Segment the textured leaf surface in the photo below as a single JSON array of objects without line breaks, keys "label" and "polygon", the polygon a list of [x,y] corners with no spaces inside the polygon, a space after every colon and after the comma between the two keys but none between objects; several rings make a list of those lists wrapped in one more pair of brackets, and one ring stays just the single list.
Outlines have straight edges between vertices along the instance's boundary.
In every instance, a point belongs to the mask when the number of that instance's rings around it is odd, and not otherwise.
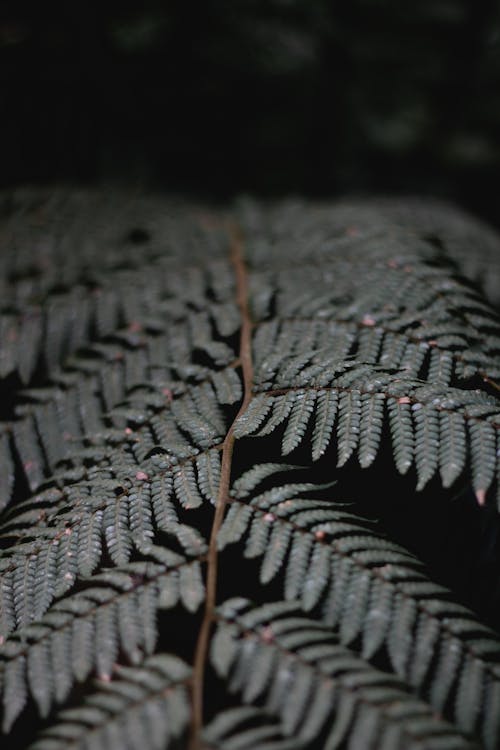
[{"label": "textured leaf surface", "polygon": [[[445,587],[433,581],[469,575],[469,588],[498,590],[495,491],[500,476],[499,431],[500,325],[494,311],[457,269],[469,269],[473,282],[481,282],[493,251],[490,243],[483,261],[468,262],[458,236],[469,230],[461,214],[417,203],[310,205],[292,201],[264,206],[242,199],[229,213],[157,198],[75,191],[46,194],[22,191],[5,199],[2,231],[9,241],[0,255],[0,384],[7,397],[0,427],[0,704],[5,743],[47,750],[163,750],[168,747],[195,750],[334,750],[458,750],[475,747],[496,750],[500,743],[500,638]],[[435,519],[441,524],[446,570],[429,567],[398,542],[423,551]],[[448,521],[458,509],[474,521],[463,532],[464,563],[448,537]],[[471,228],[466,246],[482,255]],[[470,566],[474,544],[481,553],[476,569]],[[410,545],[408,530],[413,518],[420,519]]]}]

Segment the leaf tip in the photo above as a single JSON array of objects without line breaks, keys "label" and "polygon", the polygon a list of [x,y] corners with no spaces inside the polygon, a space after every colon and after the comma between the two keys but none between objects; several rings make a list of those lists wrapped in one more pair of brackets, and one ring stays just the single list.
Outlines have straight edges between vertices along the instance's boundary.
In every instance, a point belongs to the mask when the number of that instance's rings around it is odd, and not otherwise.
[{"label": "leaf tip", "polygon": [[486,490],[484,489],[477,489],[475,492],[476,499],[478,504],[482,507],[485,505],[486,499]]}]

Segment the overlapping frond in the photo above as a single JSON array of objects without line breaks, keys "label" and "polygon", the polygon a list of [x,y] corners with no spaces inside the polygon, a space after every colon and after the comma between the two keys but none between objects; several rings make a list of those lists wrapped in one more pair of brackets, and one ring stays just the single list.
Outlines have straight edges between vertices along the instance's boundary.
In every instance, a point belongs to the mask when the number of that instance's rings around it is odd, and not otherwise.
[{"label": "overlapping frond", "polygon": [[209,724],[205,729],[203,735],[205,750],[252,750],[257,746],[262,750],[300,750],[305,747],[305,742],[298,737],[284,737],[279,720],[262,709],[251,706],[241,706],[220,712]]},{"label": "overlapping frond", "polygon": [[[500,259],[498,249],[498,237],[492,229],[475,217],[464,213],[441,201],[428,202],[417,197],[412,198],[407,196],[404,200],[392,199],[377,199],[364,202],[365,208],[373,213],[374,218],[383,214],[390,223],[405,228],[410,232],[432,242],[436,248],[437,257],[441,254],[455,262],[463,276],[479,284],[488,299],[497,306],[500,302]],[[351,215],[354,210],[359,211],[359,201],[355,206],[351,204]]]},{"label": "overlapping frond", "polygon": [[[421,562],[359,513],[367,499],[348,495],[349,505],[334,501],[331,488],[344,465],[376,468],[382,448],[417,489],[471,485],[480,505],[489,504],[499,473],[500,324],[492,309],[458,271],[468,269],[474,282],[486,282],[483,263],[469,267],[452,214],[432,214],[417,228],[396,204],[343,203],[334,208],[289,202],[263,208],[247,200],[236,209],[237,226],[221,213],[153,199],[100,198],[85,192],[44,196],[23,190],[12,197],[4,231],[14,252],[0,256],[0,385],[7,396],[0,426],[0,689],[3,727],[9,738],[23,736],[23,718],[37,713],[48,726],[35,741],[36,749],[157,750],[190,746],[194,750],[384,749],[456,750],[477,745],[494,750],[500,741],[500,639],[429,575]],[[493,240],[482,233],[485,259],[493,255]],[[293,455],[306,465],[307,480],[301,479]],[[243,598],[218,605],[238,591]],[[173,653],[192,659],[193,670]]]},{"label": "overlapping frond", "polygon": [[305,612],[318,608],[321,622],[336,629],[341,644],[356,645],[365,658],[372,658],[383,650],[395,672],[429,701],[438,713],[446,712],[465,732],[473,732],[478,725],[483,728],[485,745],[493,749],[500,738],[497,701],[500,694],[500,640],[494,632],[480,623],[470,611],[454,602],[450,592],[430,580],[418,559],[384,537],[373,524],[363,520],[347,507],[329,500],[317,500],[304,497],[304,493],[313,491],[314,487],[306,484],[283,485],[277,481],[275,487],[249,498],[242,498],[238,488],[219,535],[219,548],[239,542],[247,558],[261,558],[260,582],[265,585],[279,575],[286,600],[298,601]]},{"label": "overlapping frond", "polygon": [[[2,306],[6,311],[1,317],[0,372],[2,378],[16,370],[24,382],[29,382],[35,368],[41,364],[48,371],[62,364],[67,355],[88,344],[93,338],[109,336],[121,327],[135,324],[156,311],[163,296],[178,284],[178,276],[172,268],[184,254],[195,264],[208,249],[213,258],[224,254],[227,240],[224,231],[213,226],[206,230],[201,215],[177,202],[167,203],[113,192],[103,195],[82,191],[33,193],[19,191],[13,198],[14,205],[3,226],[3,240],[9,248],[0,258]],[[191,285],[184,279],[183,290],[194,302],[201,288],[194,271]]]},{"label": "overlapping frond", "polygon": [[[33,623],[17,629],[13,636],[3,640],[0,652],[0,681],[3,697],[3,730],[7,731],[24,707],[28,694],[33,697],[42,716],[48,714],[54,702],[61,703],[66,699],[75,681],[82,682],[94,671],[102,679],[109,679],[119,654],[123,653],[132,664],[137,664],[154,651],[157,639],[157,610],[174,607],[179,602],[190,612],[196,611],[205,597],[199,558],[192,560],[162,547],[150,549],[150,560],[104,570],[85,582],[81,590],[55,603],[45,615]],[[46,583],[40,580],[39,587]]]},{"label": "overlapping frond", "polygon": [[[45,480],[61,469],[61,464],[73,465],[90,457],[85,445],[91,434],[95,440],[117,444],[126,440],[119,428],[128,423],[136,426],[148,421],[153,435],[143,437],[153,445],[160,442],[158,432],[169,434],[167,426],[163,426],[161,416],[171,399],[184,393],[184,400],[171,406],[173,415],[183,428],[201,435],[201,431],[225,430],[220,413],[220,404],[232,404],[241,398],[241,382],[232,365],[237,355],[223,339],[231,336],[238,328],[237,308],[226,296],[232,289],[219,289],[221,278],[216,281],[209,274],[196,280],[201,296],[196,308],[181,297],[174,297],[175,284],[183,291],[190,274],[181,279],[157,270],[156,274],[167,279],[161,300],[150,303],[149,314],[139,315],[126,328],[113,330],[113,336],[66,360],[64,369],[58,369],[45,387],[21,391],[15,421],[5,425],[1,445],[1,470],[6,479],[0,505],[7,505],[12,489],[13,466],[16,460],[32,491],[36,491]],[[197,361],[200,353],[208,359],[205,365]],[[221,302],[213,302],[211,298],[218,294]],[[197,385],[187,394],[190,384]],[[170,300],[177,304],[173,311]]]},{"label": "overlapping frond", "polygon": [[327,350],[288,357],[283,356],[282,360],[264,364],[266,380],[257,386],[262,389],[239,420],[236,430],[237,437],[270,435],[277,427],[285,425],[280,452],[286,456],[303,442],[308,429],[312,429],[311,450],[313,460],[319,459],[333,443],[337,447],[337,466],[343,466],[352,455],[356,455],[362,468],[370,466],[375,459],[380,446],[384,423],[390,427],[396,466],[402,474],[415,464],[419,490],[438,472],[445,487],[450,486],[469,464],[471,468],[473,486],[482,503],[486,493],[496,479],[500,418],[497,399],[481,391],[461,389],[411,378],[404,370],[389,371],[383,367],[352,360],[333,362],[327,358]]},{"label": "overlapping frond", "polygon": [[114,678],[111,682],[96,682],[96,691],[85,697],[81,705],[61,712],[55,725],[41,733],[41,737],[31,747],[35,750],[65,750],[69,748],[81,748],[87,750],[109,750],[110,746],[127,750],[166,750],[175,739],[184,734],[189,720],[189,706],[187,685],[191,669],[175,655],[159,654],[148,658],[141,667],[116,666]]},{"label": "overlapping frond", "polygon": [[229,680],[230,690],[241,692],[244,701],[263,700],[266,710],[278,716],[285,736],[297,736],[311,747],[320,746],[331,750],[341,746],[347,735],[351,747],[376,748],[383,750],[387,748],[472,748],[473,744],[452,727],[436,717],[427,705],[417,700],[396,678],[379,671],[338,643],[328,628],[300,614],[296,604],[279,602],[252,609],[245,599],[229,600],[218,609],[218,627],[212,645],[211,658],[218,672]]},{"label": "overlapping frond", "polygon": [[173,462],[168,454],[156,453],[139,468],[133,460],[106,466],[59,490],[51,490],[29,501],[5,523],[1,531],[7,540],[15,539],[17,543],[6,548],[0,555],[0,588],[4,600],[15,604],[4,608],[1,621],[4,636],[15,626],[23,626],[41,617],[54,598],[62,595],[73,586],[77,577],[90,575],[97,567],[105,551],[116,565],[126,565],[134,550],[148,552],[156,532],[162,531],[174,537],[187,553],[202,554],[206,544],[195,529],[180,522],[178,511],[181,507],[194,508],[202,502],[202,496],[213,499],[220,465],[219,449],[213,448]]},{"label": "overlapping frond", "polygon": [[[270,435],[281,426],[282,454],[287,456],[307,438],[314,459],[318,460],[334,443],[339,467],[357,454],[362,469],[372,464],[376,457],[386,424],[393,437],[392,450],[398,470],[403,474],[415,465],[420,490],[437,474],[447,488],[470,466],[477,499],[482,504],[497,475],[500,415],[496,380],[500,374],[500,330],[498,318],[471,287],[457,279],[431,242],[390,225],[383,213],[378,224],[372,208],[352,227],[347,222],[355,216],[347,204],[334,211],[323,207],[289,224],[296,205],[286,204],[266,212],[248,204],[241,212],[248,234],[249,253],[257,267],[253,276],[253,314],[256,320],[254,397],[236,428],[236,436]],[[369,273],[363,265],[369,257]]]}]

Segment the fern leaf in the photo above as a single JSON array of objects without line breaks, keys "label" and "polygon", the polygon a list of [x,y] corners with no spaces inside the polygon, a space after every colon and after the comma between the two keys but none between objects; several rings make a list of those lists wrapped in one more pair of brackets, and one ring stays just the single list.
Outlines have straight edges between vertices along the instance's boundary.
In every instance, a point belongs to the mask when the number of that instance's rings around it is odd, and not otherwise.
[{"label": "fern leaf", "polygon": [[[471,551],[483,526],[486,576],[470,569],[468,554],[456,567],[454,544],[441,553],[451,580],[459,571],[479,608],[494,576],[487,556],[494,555],[495,521],[483,508],[468,508],[468,483],[484,505],[500,476],[498,395],[500,326],[488,303],[456,272],[470,272],[475,283],[485,284],[493,239],[483,262],[472,260],[478,239],[452,214],[386,202],[307,206],[299,201],[263,206],[245,200],[236,207],[236,226],[223,214],[157,199],[63,191],[44,197],[32,190],[1,202],[16,252],[0,256],[0,376],[7,396],[0,438],[0,694],[7,742],[22,732],[22,721],[36,710],[45,729],[35,747],[58,750],[70,745],[92,748],[218,747],[222,750],[316,748],[457,750],[477,741],[492,750],[500,743],[500,640],[429,575],[419,559],[395,543],[404,525],[390,516],[392,541],[385,536],[386,514],[374,523],[362,517],[369,493],[346,506],[323,491],[338,479],[342,486],[391,451],[405,487],[427,488],[419,513],[429,513],[428,494],[461,482],[456,501],[471,520]],[[311,450],[307,481],[279,456]],[[161,651],[193,654],[193,669]],[[217,601],[237,590],[243,595],[217,608]],[[53,710],[60,704],[73,707],[59,716]],[[260,598],[260,606],[251,607],[245,597]],[[209,653],[219,676],[210,672]],[[446,527],[444,505],[438,516]],[[215,704],[208,693],[217,686]]]},{"label": "fern leaf", "polygon": [[[369,597],[366,607],[366,612],[362,626],[362,654],[364,658],[371,659],[380,649],[386,641],[388,632],[391,625],[391,614],[394,610],[394,604],[393,599],[395,592],[392,587],[386,586],[380,578],[371,582]],[[422,680],[414,675],[411,684],[421,684]],[[325,607],[325,619],[330,622],[333,618]],[[416,657],[415,662],[422,664]]]},{"label": "fern leaf", "polygon": [[124,495],[119,497],[113,502],[108,503],[104,511],[103,520],[107,548],[115,565],[123,565],[127,563],[130,557],[132,550],[132,538],[128,526],[129,504],[129,500],[128,496]]},{"label": "fern leaf", "polygon": [[[453,685],[457,678],[463,657],[463,652],[460,644],[454,649],[448,648],[446,642],[439,648],[439,659],[430,696],[432,703],[439,711],[443,711],[445,705],[452,691]],[[460,721],[465,721],[462,717]]]},{"label": "fern leaf", "polygon": [[279,463],[264,463],[255,465],[233,482],[233,489],[236,497],[241,498],[248,496],[250,492],[266,479],[277,473],[288,472],[301,467]]},{"label": "fern leaf", "polygon": [[[471,443],[471,458],[473,485],[477,496],[481,499],[481,493],[485,493],[490,486],[495,474],[495,467],[498,459],[496,455],[496,437],[495,430],[492,424],[487,421],[480,421],[470,420],[468,425],[470,433]],[[480,504],[485,501],[480,499]]]},{"label": "fern leaf", "polygon": [[466,669],[465,668],[458,687],[455,710],[456,714],[461,716],[461,723],[467,733],[473,733],[482,707],[482,685],[484,684],[483,665],[481,661],[471,657]]},{"label": "fern leaf", "polygon": [[191,463],[187,462],[178,467],[174,473],[173,483],[177,499],[181,506],[187,509],[193,509],[199,507],[204,502],[198,489],[198,485],[194,467]]},{"label": "fern leaf", "polygon": [[260,574],[261,583],[267,583],[275,577],[276,573],[282,566],[289,544],[291,533],[290,528],[276,525],[271,530],[265,551]]},{"label": "fern leaf", "polygon": [[361,394],[356,391],[348,392],[341,392],[339,403],[339,419],[337,428],[338,450],[338,456],[337,465],[340,467],[346,463],[357,446],[359,439],[361,411]]},{"label": "fern leaf", "polygon": [[4,678],[5,685],[3,702],[4,706],[2,728],[3,732],[7,732],[16,718],[23,709],[26,703],[27,695],[25,678],[26,662],[24,656],[17,659],[13,660],[7,665]]},{"label": "fern leaf", "polygon": [[253,514],[251,508],[246,506],[234,503],[230,508],[225,518],[224,523],[219,531],[217,539],[219,549],[223,550],[227,545],[238,541],[246,531]]},{"label": "fern leaf", "polygon": [[360,445],[358,455],[359,461],[362,468],[366,468],[372,464],[378,451],[384,419],[385,399],[384,394],[377,393],[373,394],[362,394],[361,403],[361,424]]},{"label": "fern leaf", "polygon": [[178,517],[172,500],[173,480],[170,474],[166,472],[159,472],[153,478],[151,484],[151,500],[156,526],[163,531],[168,531],[178,523]]},{"label": "fern leaf", "polygon": [[163,750],[185,731],[189,714],[186,684],[189,674],[189,668],[179,658],[165,654],[149,657],[142,667],[115,667],[115,677],[109,682],[96,683],[96,691],[87,697],[81,707],[67,709],[59,714],[58,723],[54,728],[45,730],[32,746],[33,750],[61,750],[70,744],[76,747],[95,748],[106,746],[115,748]]},{"label": "fern leaf", "polygon": [[439,415],[440,424],[439,445],[439,468],[444,488],[451,486],[462,472],[465,465],[466,457],[466,437],[465,424],[460,414],[453,412],[441,411]]},{"label": "fern leaf", "polygon": [[286,394],[272,398],[272,414],[264,426],[259,431],[258,436],[264,436],[272,433],[280,424],[287,419],[294,405],[296,398],[296,392],[288,392]]},{"label": "fern leaf", "polygon": [[[316,622],[300,616],[294,603],[276,603],[247,611],[240,599],[236,611],[233,603],[229,602],[218,609],[218,628],[235,642],[231,652],[231,659],[218,660],[216,651],[211,652],[214,666],[222,677],[231,676],[232,690],[244,691],[254,667],[252,663],[256,650],[260,648],[267,651],[269,659],[276,658],[279,664],[273,671],[281,677],[281,684],[271,680],[262,685],[261,694],[268,711],[274,711],[281,720],[284,731],[308,742],[318,736],[328,720],[325,746],[335,748],[345,739],[355,714],[357,722],[357,736],[362,746],[385,747],[383,736],[399,725],[400,735],[394,747],[408,747],[408,741],[415,747],[439,747],[439,741],[433,744],[433,738],[440,735],[453,740],[457,747],[471,747],[470,743],[452,728],[434,717],[430,709],[417,701],[396,679],[377,671],[336,642],[330,631]],[[314,712],[315,720],[311,721],[310,703],[302,699],[304,689],[315,695],[325,691],[330,693],[328,711],[323,713]],[[405,720],[390,709],[397,705],[406,707]],[[409,714],[421,720],[413,725],[407,721]],[[353,677],[343,676],[348,665]],[[377,721],[373,722],[373,713],[377,713]],[[377,731],[376,736],[372,734],[374,727]]]},{"label": "fern leaf", "polygon": [[90,576],[97,566],[101,556],[101,531],[103,524],[103,511],[99,510],[92,514],[89,514],[83,517],[80,526],[78,534],[79,539],[78,568],[80,575],[85,576]]},{"label": "fern leaf", "polygon": [[[16,581],[16,598],[20,621],[25,617],[21,613],[32,601],[37,566],[44,566],[44,559],[53,561],[42,586],[46,592],[33,616],[43,615],[42,606],[46,608],[55,596],[63,595],[74,583],[78,575],[86,575],[94,569],[102,555],[102,537],[105,538],[107,550],[117,565],[127,564],[134,546],[148,551],[154,532],[152,514],[158,527],[175,536],[184,536],[189,547],[193,541],[187,541],[186,532],[178,521],[177,513],[171,501],[171,486],[174,485],[179,502],[187,507],[189,503],[202,504],[193,465],[188,461],[178,465],[173,477],[163,469],[156,468],[153,456],[152,476],[139,470],[130,481],[131,489],[115,494],[116,479],[110,480],[108,490],[95,502],[86,507],[88,496],[79,494],[86,486],[86,481],[80,481],[67,488],[75,504],[85,503],[78,512],[59,513],[57,507],[45,510],[50,521],[50,513],[56,513],[49,526],[41,525],[38,541],[25,546],[6,551],[6,557],[15,571]],[[98,473],[96,489],[103,493],[104,479]],[[44,545],[44,539],[51,540],[56,552]],[[69,500],[63,496],[57,500],[63,505]],[[202,554],[198,541],[195,542],[197,553]]]},{"label": "fern leaf", "polygon": [[27,415],[24,419],[14,422],[13,428],[15,445],[17,451],[20,456],[24,471],[32,491],[36,490],[43,481],[45,462],[39,446],[39,442],[33,417]]},{"label": "fern leaf", "polygon": [[137,549],[144,550],[148,548],[151,543],[154,536],[151,502],[151,486],[148,481],[138,480],[136,475],[136,481],[128,493],[129,522],[131,538],[134,545]]},{"label": "fern leaf", "polygon": [[[385,644],[394,671],[422,691],[430,685],[431,702],[441,712],[450,693],[457,688],[459,674],[475,659],[480,659],[483,670],[483,682],[478,688],[478,695],[487,695],[500,678],[500,672],[490,659],[493,654],[500,654],[500,643],[491,631],[479,624],[468,610],[450,603],[448,591],[427,580],[422,565],[404,550],[379,536],[368,524],[331,501],[300,499],[288,504],[280,493],[271,490],[250,500],[235,499],[221,531],[220,547],[242,540],[248,528],[249,533],[245,543],[245,556],[262,558],[261,583],[268,583],[284,569],[284,593],[291,599],[301,598],[305,611],[322,602],[323,621],[330,626],[338,626],[341,643],[349,644],[361,636],[363,653],[372,656]],[[431,645],[441,644],[443,659],[454,659],[454,669],[448,662],[429,677]],[[462,727],[460,714],[454,712],[453,719]],[[232,532],[226,533],[226,523]]]},{"label": "fern leaf", "polygon": [[8,432],[4,432],[0,434],[0,511],[4,509],[8,504],[11,498],[12,491],[14,484],[14,467],[10,444],[10,441]]},{"label": "fern leaf", "polygon": [[[298,599],[302,592],[303,582],[309,569],[310,557],[314,542],[312,536],[301,534],[294,534],[292,539],[284,585],[285,598],[288,600]],[[244,532],[244,528],[241,528],[240,537]],[[313,582],[315,580],[313,575]]]},{"label": "fern leaf", "polygon": [[220,712],[204,730],[203,737],[209,747],[219,750],[252,750],[256,747],[266,750],[299,750],[304,747],[304,742],[297,738],[283,736],[279,721],[275,719],[263,710],[249,706],[243,706]]},{"label": "fern leaf", "polygon": [[433,656],[436,651],[436,646],[439,640],[440,632],[440,623],[438,619],[426,617],[426,614],[420,614],[416,625],[414,634],[415,640],[415,650],[410,671],[410,679],[411,684],[419,685],[423,684],[429,670]]},{"label": "fern leaf", "polygon": [[209,383],[204,383],[192,390],[192,394],[194,403],[198,409],[199,413],[213,426],[217,436],[223,435],[225,431],[225,419],[220,407],[219,407],[216,395],[212,387]]},{"label": "fern leaf", "polygon": [[178,429],[173,418],[169,415],[162,414],[153,416],[151,422],[151,426],[156,439],[157,443],[166,449],[175,456],[180,459],[188,457],[192,452],[192,448],[189,442],[186,440]]},{"label": "fern leaf", "polygon": [[313,411],[316,399],[316,393],[313,391],[306,392],[302,391],[296,391],[294,401],[283,438],[281,451],[282,455],[286,455],[294,450],[302,441],[310,418]]},{"label": "fern leaf", "polygon": [[205,498],[215,505],[218,495],[220,478],[221,464],[220,452],[217,450],[212,450],[200,454],[196,457],[197,479],[198,487]]},{"label": "fern leaf", "polygon": [[330,554],[328,549],[322,545],[316,545],[313,550],[311,555],[308,572],[303,580],[302,591],[302,605],[305,611],[312,610],[319,600],[330,579]]},{"label": "fern leaf", "polygon": [[218,426],[208,419],[204,413],[200,411],[194,398],[189,398],[187,395],[182,398],[176,399],[172,402],[172,412],[179,426],[189,434],[194,442],[202,448],[207,448],[212,446],[220,436]]},{"label": "fern leaf", "polygon": [[57,566],[57,559],[58,550],[56,545],[47,545],[36,558],[36,567],[33,591],[33,619],[37,620],[44,614],[54,597],[55,589],[54,572]]},{"label": "fern leaf", "polygon": [[419,404],[414,404],[412,410],[415,423],[415,460],[418,477],[418,482],[417,489],[422,489],[429,480],[433,477],[438,465],[439,428],[438,415],[430,406],[423,406]]},{"label": "fern leaf", "polygon": [[17,619],[14,601],[14,591],[12,577],[13,576],[9,573],[3,575],[0,585],[0,644],[4,642],[6,635],[15,629]]},{"label": "fern leaf", "polygon": [[431,351],[429,367],[427,378],[430,383],[438,382],[447,386],[451,384],[454,366],[454,362],[452,353],[446,350],[442,351],[437,348],[433,348]]},{"label": "fern leaf", "polygon": [[411,416],[411,409],[408,397],[402,397],[398,399],[394,398],[389,399],[388,404],[390,419],[390,424],[393,443],[394,456],[397,468],[400,473],[405,474],[413,463],[414,445],[413,428]]},{"label": "fern leaf", "polygon": [[[91,585],[53,605],[39,622],[17,630],[15,634],[6,640],[0,650],[0,672],[4,701],[5,717],[9,717],[9,726],[17,715],[17,707],[23,707],[17,696],[25,693],[20,684],[21,666],[26,665],[26,672],[22,672],[27,688],[33,696],[42,715],[47,715],[53,700],[61,701],[65,700],[75,680],[82,681],[94,670],[104,679],[112,674],[119,648],[134,662],[142,661],[142,655],[153,652],[157,639],[156,610],[174,607],[180,599],[188,611],[195,612],[205,596],[199,565],[165,549],[152,551],[162,562],[138,562],[106,571],[89,579]],[[53,672],[49,665],[51,659],[58,662],[58,679],[54,681],[54,696],[47,686],[47,676]],[[14,662],[19,666],[15,669],[10,665]]]},{"label": "fern leaf", "polygon": [[217,397],[219,404],[233,404],[239,401],[242,395],[241,382],[236,371],[231,368],[228,368],[211,373],[211,379],[216,392]]},{"label": "fern leaf", "polygon": [[405,676],[408,672],[408,665],[412,652],[412,640],[418,613],[418,606],[415,600],[398,592],[396,595],[395,608],[398,614],[394,626],[390,629],[387,641],[388,649],[391,661],[397,674]]},{"label": "fern leaf", "polygon": [[259,428],[273,406],[272,400],[261,394],[252,399],[248,407],[243,414],[239,417],[234,429],[234,433],[237,439],[253,433]]},{"label": "fern leaf", "polygon": [[194,563],[191,565],[180,567],[180,578],[179,583],[181,600],[188,611],[193,612],[197,611],[204,598],[204,586],[200,572],[199,565]]},{"label": "fern leaf", "polygon": [[320,390],[318,394],[316,412],[316,417],[314,426],[312,446],[312,457],[315,462],[322,456],[330,442],[332,431],[334,426],[338,403],[338,394],[333,390]]}]

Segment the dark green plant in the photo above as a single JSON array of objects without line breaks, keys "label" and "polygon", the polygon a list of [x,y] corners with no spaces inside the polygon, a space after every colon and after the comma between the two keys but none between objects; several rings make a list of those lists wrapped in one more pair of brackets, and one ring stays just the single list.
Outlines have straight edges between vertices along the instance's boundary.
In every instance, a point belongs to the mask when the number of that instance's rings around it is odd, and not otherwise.
[{"label": "dark green plant", "polygon": [[[60,191],[47,196],[25,190],[2,198],[7,252],[3,253],[0,367],[4,399],[1,466],[0,667],[5,742],[45,750],[76,748],[203,748],[277,750],[325,747],[446,750],[484,746],[492,750],[500,743],[500,638],[463,602],[472,601],[491,624],[499,619],[472,594],[482,579],[472,559],[470,586],[445,570],[460,569],[465,549],[433,559],[426,546],[437,524],[441,546],[452,536],[456,507],[467,510],[466,536],[473,547],[477,519],[485,523],[494,563],[497,522],[500,325],[493,308],[479,289],[498,302],[498,249],[494,234],[448,207],[410,201],[345,202],[331,207],[289,202],[266,208],[244,200],[229,215],[163,199]],[[413,518],[425,524],[408,533]]]}]

